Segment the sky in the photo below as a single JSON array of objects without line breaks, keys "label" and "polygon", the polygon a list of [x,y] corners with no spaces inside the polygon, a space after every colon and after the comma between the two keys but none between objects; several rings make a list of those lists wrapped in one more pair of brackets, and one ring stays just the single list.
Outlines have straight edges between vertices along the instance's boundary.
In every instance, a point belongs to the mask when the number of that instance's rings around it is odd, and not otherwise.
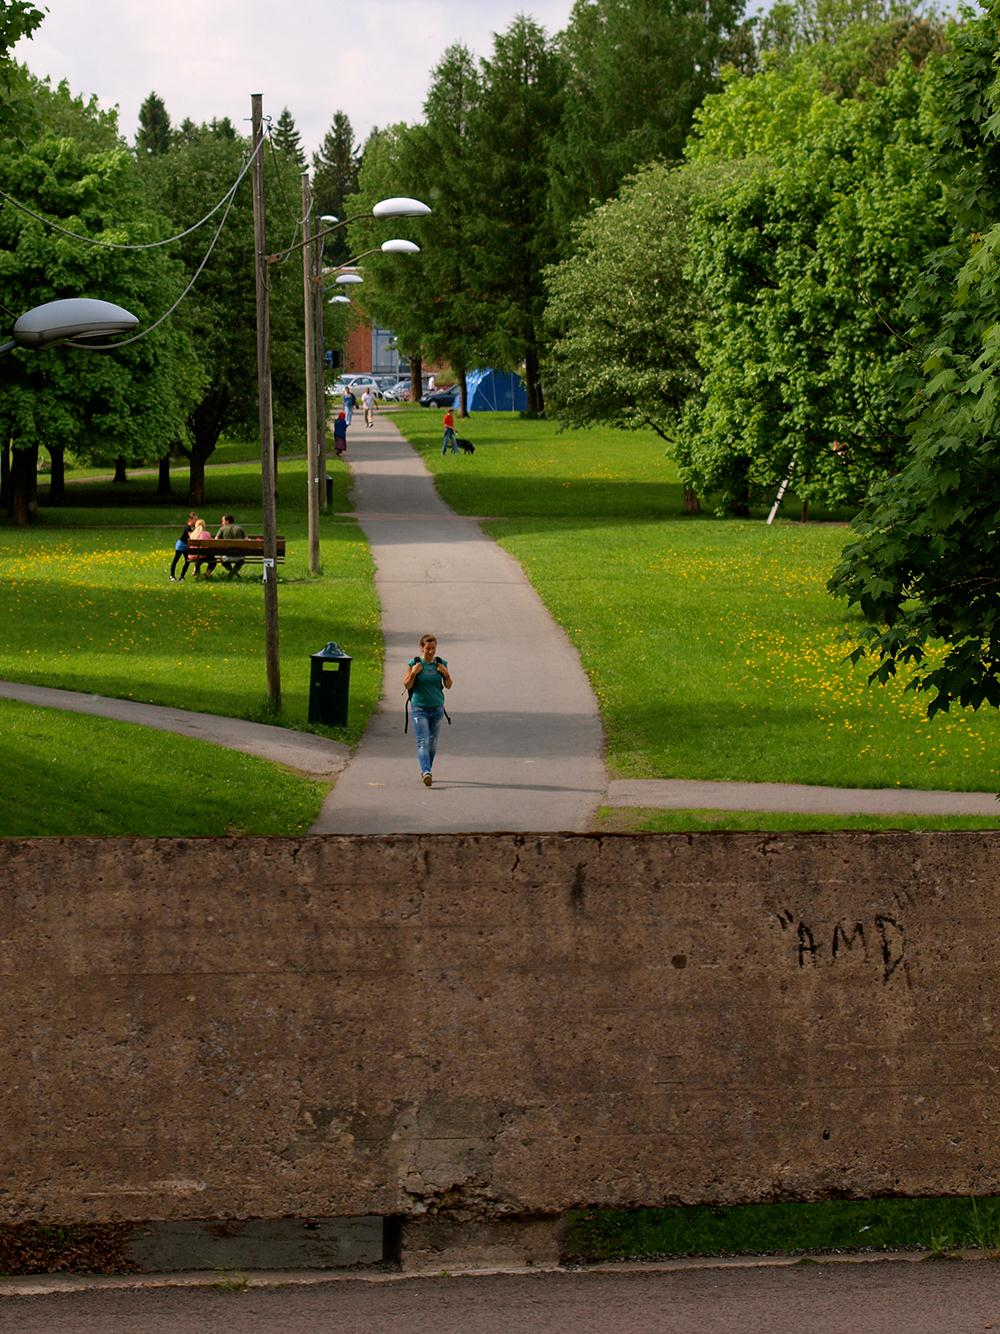
[{"label": "sky", "polygon": [[264,114],[276,121],[285,105],[290,109],[308,156],[318,148],[336,110],[345,110],[360,143],[375,126],[420,119],[431,72],[447,46],[461,40],[479,57],[490,54],[493,33],[504,30],[519,11],[527,12],[553,35],[566,26],[573,0],[413,0],[144,0],[37,0],[49,12],[32,39],[19,42],[14,53],[35,75],[67,80],[72,92],[119,109],[119,128],[129,142],[134,141],[139,107],[152,90],[163,98],[174,125],[188,117],[199,122],[227,116],[248,135],[251,93],[262,93]]}]

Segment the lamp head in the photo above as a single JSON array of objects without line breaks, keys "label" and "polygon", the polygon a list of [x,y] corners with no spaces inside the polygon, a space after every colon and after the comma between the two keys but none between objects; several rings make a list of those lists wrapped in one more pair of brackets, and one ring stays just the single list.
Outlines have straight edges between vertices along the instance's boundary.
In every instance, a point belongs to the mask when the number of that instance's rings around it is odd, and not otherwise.
[{"label": "lamp head", "polygon": [[125,309],[108,301],[85,298],[69,298],[49,302],[28,311],[15,322],[12,332],[13,339],[17,345],[38,350],[57,343],[85,344],[86,340],[127,332],[136,328],[139,323],[138,317]]},{"label": "lamp head", "polygon": [[376,218],[421,217],[429,215],[432,210],[424,203],[415,199],[404,197],[394,197],[377,202],[372,209],[372,216]]}]

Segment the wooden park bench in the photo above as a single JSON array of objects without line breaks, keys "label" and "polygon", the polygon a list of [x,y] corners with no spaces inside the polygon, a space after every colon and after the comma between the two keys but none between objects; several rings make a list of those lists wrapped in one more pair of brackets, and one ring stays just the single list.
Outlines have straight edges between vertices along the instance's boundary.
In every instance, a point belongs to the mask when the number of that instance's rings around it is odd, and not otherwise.
[{"label": "wooden park bench", "polygon": [[[260,535],[241,539],[189,539],[188,553],[190,560],[200,562],[210,557],[220,564],[227,560],[262,565],[264,561],[263,539]],[[276,538],[276,560],[279,565],[285,562],[285,538],[280,536]],[[241,578],[239,569],[229,565],[224,565],[228,577]]]}]

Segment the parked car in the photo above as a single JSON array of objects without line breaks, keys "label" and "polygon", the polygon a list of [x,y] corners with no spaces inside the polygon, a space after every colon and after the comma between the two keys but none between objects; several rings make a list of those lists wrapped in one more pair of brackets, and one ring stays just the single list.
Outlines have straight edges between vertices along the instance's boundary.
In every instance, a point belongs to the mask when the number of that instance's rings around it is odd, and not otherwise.
[{"label": "parked car", "polygon": [[420,400],[421,405],[425,407],[454,407],[458,398],[458,385],[442,389],[438,389],[431,393],[425,393]]},{"label": "parked car", "polygon": [[410,401],[411,385],[410,378],[400,380],[396,381],[393,385],[385,390],[384,394],[385,400],[396,402],[405,402]]},{"label": "parked car", "polygon": [[377,379],[370,374],[356,374],[348,377],[347,384],[359,400],[362,394],[367,389],[371,389],[375,393],[376,397],[380,396],[380,388]]}]

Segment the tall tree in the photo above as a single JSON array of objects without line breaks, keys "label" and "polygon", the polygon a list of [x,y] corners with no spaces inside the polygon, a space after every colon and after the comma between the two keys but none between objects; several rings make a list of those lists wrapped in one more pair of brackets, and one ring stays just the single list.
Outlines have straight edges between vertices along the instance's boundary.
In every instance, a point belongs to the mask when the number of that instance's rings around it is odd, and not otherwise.
[{"label": "tall tree", "polygon": [[472,211],[466,189],[454,189],[454,181],[466,181],[476,149],[471,138],[480,85],[474,60],[465,45],[455,44],[447,50],[434,71],[424,110],[426,123],[413,127],[399,125],[373,134],[364,148],[358,193],[345,204],[352,215],[368,209],[380,197],[404,194],[420,198],[432,206],[430,217],[390,224],[362,218],[351,227],[351,246],[358,254],[385,239],[388,225],[421,244],[419,256],[373,256],[365,262],[366,282],[357,299],[368,313],[395,332],[397,346],[403,354],[447,362],[464,388],[466,372],[483,357],[484,310],[471,286]]},{"label": "tall tree", "polygon": [[653,159],[680,160],[695,110],[707,93],[718,87],[720,63],[735,52],[745,0],[575,0],[568,25],[558,41],[567,77],[561,132],[551,140],[552,201],[561,226],[615,193],[626,175]]},{"label": "tall tree", "polygon": [[[677,169],[654,163],[625,184],[620,194],[578,222],[574,253],[545,273],[549,296],[546,317],[553,336],[544,367],[547,395],[546,410],[568,425],[606,424],[620,429],[653,428],[667,443],[675,441],[680,414],[700,381],[693,330],[700,311],[700,295],[687,278],[688,232],[693,207],[712,184],[713,171],[694,167]],[[698,508],[692,491],[684,499],[688,511]]]},{"label": "tall tree", "polygon": [[1000,90],[996,77],[996,34],[1000,18],[1000,0],[987,0],[984,14],[957,31],[939,88],[934,119],[940,124],[938,175],[953,225],[951,243],[929,256],[908,305],[911,339],[919,345],[922,364],[918,375],[909,377],[911,445],[904,467],[875,490],[852,527],[852,536],[829,586],[862,614],[854,659],[867,657],[874,665],[871,681],[884,683],[900,672],[907,674],[909,688],[929,694],[929,715],[954,705],[1000,707],[1000,534],[997,499],[1000,489],[1000,332],[998,328],[1000,231],[996,209],[1000,180]]},{"label": "tall tree", "polygon": [[170,117],[164,102],[155,91],[152,91],[140,106],[136,139],[136,151],[141,155],[161,155],[167,152],[171,145],[173,135]]},{"label": "tall tree", "polygon": [[[933,148],[926,105],[928,79],[908,57],[897,61],[881,83],[855,77],[851,98],[828,84],[829,50],[812,48],[750,79],[730,82],[725,94],[708,101],[698,121],[704,136],[688,149],[696,163],[735,161],[730,185],[704,203],[690,232],[692,276],[704,304],[698,351],[704,374],[699,396],[689,404],[676,452],[683,478],[702,493],[715,493],[721,505],[745,514],[752,499],[770,497],[791,469],[801,499],[858,503],[873,480],[896,468],[902,444],[898,367],[909,359],[900,305],[926,254],[946,234],[941,192],[932,172]],[[874,49],[880,32],[866,27],[867,46],[853,29],[844,38],[855,57]]]},{"label": "tall tree", "polygon": [[[242,180],[217,244],[177,317],[195,342],[206,374],[205,386],[188,418],[188,438],[184,446],[190,462],[190,498],[194,504],[204,503],[205,465],[225,430],[257,431],[256,328],[253,230],[250,174]],[[200,129],[164,156],[147,158],[142,167],[151,194],[177,230],[203,214],[206,202],[221,198],[238,177],[249,156],[249,144],[214,124]],[[270,265],[271,358],[276,443],[301,439],[304,408],[303,329],[301,267],[291,260]],[[269,247],[276,251],[291,239],[290,200],[298,200],[298,167],[280,155],[275,164],[266,158]],[[184,238],[179,248],[185,266],[192,274],[204,257],[217,221]]]},{"label": "tall tree", "polygon": [[44,11],[30,0],[5,0],[0,7],[0,127],[6,138],[24,142],[31,132],[31,105],[27,90],[27,72],[12,56],[13,47],[24,37],[30,38],[43,20]]},{"label": "tall tree", "polygon": [[345,198],[343,206],[348,216],[362,215],[349,227],[349,250],[356,254],[366,253],[399,232],[421,245],[420,255],[370,255],[364,262],[364,286],[350,293],[356,304],[370,319],[394,331],[397,348],[408,357],[426,355],[425,335],[434,305],[434,293],[427,279],[426,262],[431,245],[429,227],[437,217],[383,223],[369,215],[377,199],[399,195],[420,197],[425,184],[413,128],[402,123],[372,132],[365,145],[357,192]]},{"label": "tall tree", "polygon": [[[329,214],[342,219],[346,216],[345,199],[357,191],[360,161],[350,120],[345,112],[338,110],[334,115],[330,127],[312,160],[313,172],[312,191],[316,215]],[[346,241],[342,233],[336,233],[328,243],[328,255],[342,261],[350,257]]]},{"label": "tall tree", "polygon": [[[106,464],[121,458],[130,463],[157,459],[179,435],[200,375],[193,349],[176,324],[168,322],[147,336],[111,351],[53,349],[40,353],[17,350],[0,361],[0,436],[14,443],[9,509],[20,524],[30,517],[38,446],[45,446],[52,456],[53,488],[57,493],[63,453],[69,447],[77,457]],[[112,148],[90,152],[89,144],[106,133],[107,126],[82,127],[80,145],[66,132],[90,117],[91,108],[70,96],[64,85],[55,91],[36,82],[33,100],[44,134],[32,147],[3,155],[0,179],[11,194],[80,237],[119,244],[140,244],[163,235],[163,220],[152,213],[139,185],[131,155],[119,140]],[[0,212],[0,269],[7,300],[23,309],[72,292],[96,292],[131,309],[146,325],[167,308],[183,285],[183,270],[161,249],[122,251],[93,245],[59,234],[5,202]],[[50,112],[60,136],[44,133]]]},{"label": "tall tree", "polygon": [[272,138],[275,148],[285,153],[301,167],[305,167],[306,159],[301,143],[301,136],[296,127],[294,119],[287,105],[282,110],[275,125]]},{"label": "tall tree", "polygon": [[558,253],[548,209],[548,164],[550,140],[561,120],[562,67],[544,28],[522,14],[501,34],[495,35],[492,55],[481,62],[480,88],[470,120],[468,165],[465,177],[454,185],[466,195],[469,220],[465,244],[469,262],[462,276],[478,307],[479,342],[491,363],[502,369],[524,369],[529,410],[538,413],[544,407],[539,369],[545,298],[543,269]]}]

